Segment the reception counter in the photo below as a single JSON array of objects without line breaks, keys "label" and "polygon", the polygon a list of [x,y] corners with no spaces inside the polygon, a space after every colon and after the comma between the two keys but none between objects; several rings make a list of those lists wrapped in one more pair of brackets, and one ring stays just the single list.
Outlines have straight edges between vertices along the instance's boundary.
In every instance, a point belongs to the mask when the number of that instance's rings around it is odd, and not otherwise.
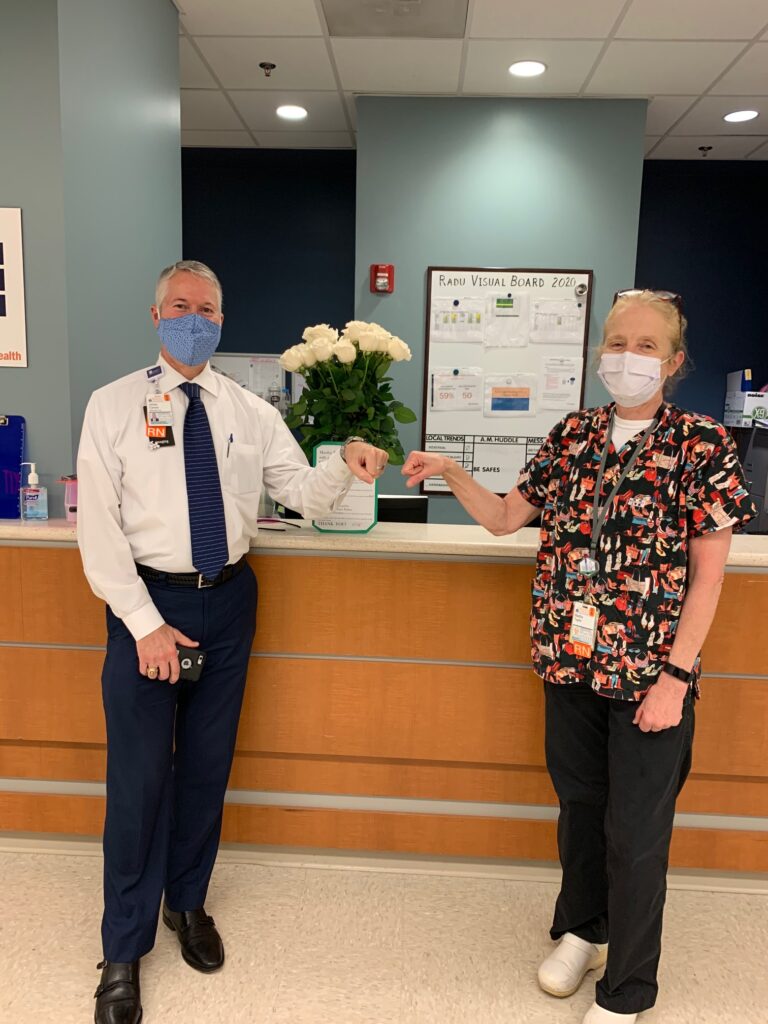
[{"label": "reception counter", "polygon": [[[555,860],[556,801],[543,764],[543,683],[531,672],[528,616],[537,531],[528,528],[509,538],[494,538],[479,527],[380,523],[369,535],[323,535],[304,524],[259,534],[249,558],[260,582],[257,629],[224,822],[224,841],[280,846],[527,860]],[[0,520],[0,830],[98,836],[103,822],[105,751],[100,679],[105,633],[103,605],[92,595],[82,574],[72,526],[63,522],[30,524]],[[693,773],[680,799],[671,860],[679,867],[768,872],[768,537],[734,537],[719,611],[704,651],[703,699],[698,704]]]}]

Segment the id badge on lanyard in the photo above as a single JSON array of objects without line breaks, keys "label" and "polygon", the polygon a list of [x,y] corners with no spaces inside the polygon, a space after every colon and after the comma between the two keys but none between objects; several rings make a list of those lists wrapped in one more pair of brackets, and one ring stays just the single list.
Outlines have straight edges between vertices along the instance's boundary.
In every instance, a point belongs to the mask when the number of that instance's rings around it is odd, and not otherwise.
[{"label": "id badge on lanyard", "polygon": [[573,605],[573,612],[570,630],[569,639],[573,646],[576,655],[585,658],[590,658],[594,649],[598,619],[598,610],[596,605],[581,601],[576,601]]},{"label": "id badge on lanyard", "polygon": [[574,602],[569,638],[578,657],[591,658],[595,643],[598,620],[598,607],[589,600],[592,582],[600,569],[597,557],[599,538],[613,500],[636,462],[647,440],[658,424],[660,416],[660,410],[641,436],[634,451],[619,476],[604,503],[600,506],[600,498],[606,463],[612,435],[615,410],[612,410],[594,491],[592,514],[592,526],[589,553],[578,562],[578,570],[587,580],[587,600]]}]

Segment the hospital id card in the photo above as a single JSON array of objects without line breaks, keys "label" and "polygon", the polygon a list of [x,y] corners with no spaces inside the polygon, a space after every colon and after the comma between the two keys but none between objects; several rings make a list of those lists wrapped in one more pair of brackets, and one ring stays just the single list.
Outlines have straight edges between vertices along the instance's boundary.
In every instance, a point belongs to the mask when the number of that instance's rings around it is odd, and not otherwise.
[{"label": "hospital id card", "polygon": [[157,394],[148,394],[146,397],[146,411],[148,424],[152,426],[173,426],[173,416],[170,395],[159,393]]},{"label": "hospital id card", "polygon": [[595,642],[598,618],[598,611],[597,606],[583,602],[574,602],[572,619],[569,637],[577,656],[587,658],[591,657]]}]

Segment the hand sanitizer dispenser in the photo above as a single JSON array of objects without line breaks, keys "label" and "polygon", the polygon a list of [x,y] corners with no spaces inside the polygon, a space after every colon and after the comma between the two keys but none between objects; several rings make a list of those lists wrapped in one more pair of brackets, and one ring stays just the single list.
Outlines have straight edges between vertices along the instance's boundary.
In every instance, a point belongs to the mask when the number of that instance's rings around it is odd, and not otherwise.
[{"label": "hand sanitizer dispenser", "polygon": [[30,470],[26,487],[22,486],[20,492],[21,516],[22,520],[31,521],[48,520],[48,509],[47,488],[39,486],[39,477],[36,471],[36,464],[26,462],[21,465],[30,465]]}]

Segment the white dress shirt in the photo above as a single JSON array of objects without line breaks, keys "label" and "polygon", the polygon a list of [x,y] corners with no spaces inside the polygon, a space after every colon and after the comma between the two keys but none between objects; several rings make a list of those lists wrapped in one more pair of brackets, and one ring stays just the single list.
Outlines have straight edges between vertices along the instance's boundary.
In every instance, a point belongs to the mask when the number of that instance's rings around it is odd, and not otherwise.
[{"label": "white dress shirt", "polygon": [[[86,576],[95,594],[107,602],[138,641],[164,622],[136,568],[136,561],[167,572],[193,572],[182,430],[189,400],[179,386],[186,379],[159,357],[162,375],[150,381],[145,368],[93,392],[85,413],[78,457],[78,540]],[[275,408],[207,366],[195,379],[209,420],[220,475],[230,562],[236,562],[248,549],[256,533],[259,501],[263,487],[279,502],[309,518],[324,516],[350,487],[353,477],[338,453],[322,465],[311,469],[302,451]],[[146,433],[145,407],[147,395],[155,392],[155,380],[159,391],[170,395],[175,445],[153,449]]]}]

